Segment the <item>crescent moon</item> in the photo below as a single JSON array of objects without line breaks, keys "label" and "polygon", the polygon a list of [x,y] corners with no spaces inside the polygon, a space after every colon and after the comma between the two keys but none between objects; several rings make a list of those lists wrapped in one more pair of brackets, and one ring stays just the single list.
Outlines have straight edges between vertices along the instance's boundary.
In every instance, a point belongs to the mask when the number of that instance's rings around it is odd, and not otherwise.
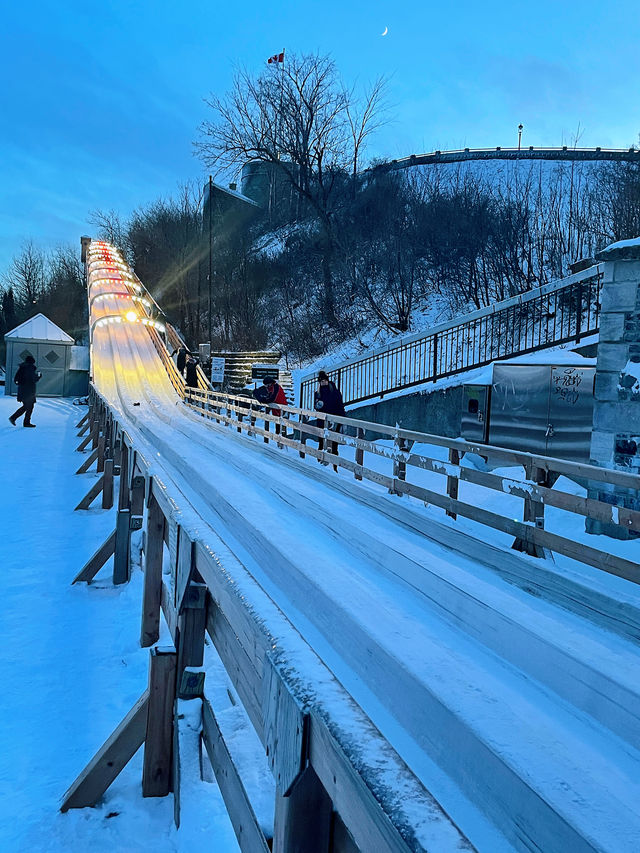
[{"label": "crescent moon", "polygon": [[385,36],[386,36],[388,32],[388,27],[385,27],[385,29],[383,33],[380,35]]}]

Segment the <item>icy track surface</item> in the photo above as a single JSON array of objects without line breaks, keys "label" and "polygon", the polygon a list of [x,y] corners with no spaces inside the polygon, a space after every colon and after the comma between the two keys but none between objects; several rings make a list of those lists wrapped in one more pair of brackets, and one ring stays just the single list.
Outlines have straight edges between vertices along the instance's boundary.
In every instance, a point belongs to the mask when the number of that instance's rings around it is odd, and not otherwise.
[{"label": "icy track surface", "polygon": [[[217,532],[298,629],[480,851],[528,849],[532,836],[545,851],[584,850],[636,851],[640,830],[640,730],[638,726],[637,646],[551,603],[524,593],[481,564],[482,545],[476,562],[437,544],[369,505],[370,490],[361,489],[323,469],[200,418],[177,399],[145,328],[124,323],[97,329],[94,340],[94,378],[97,388],[121,414],[138,447],[157,464],[195,510],[205,539],[207,525]],[[634,589],[627,598],[637,603]]]}]

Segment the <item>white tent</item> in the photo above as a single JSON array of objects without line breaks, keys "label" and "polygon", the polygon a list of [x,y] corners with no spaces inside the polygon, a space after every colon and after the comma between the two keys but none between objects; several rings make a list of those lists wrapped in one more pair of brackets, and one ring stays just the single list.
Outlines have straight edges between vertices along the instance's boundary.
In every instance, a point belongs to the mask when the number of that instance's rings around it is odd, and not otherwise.
[{"label": "white tent", "polygon": [[12,379],[18,367],[27,355],[32,355],[42,376],[37,388],[38,396],[74,396],[86,393],[88,372],[88,365],[77,369],[82,360],[78,358],[78,347],[74,346],[74,339],[50,320],[44,314],[38,314],[4,335],[7,347],[5,395],[15,394],[17,389]]}]

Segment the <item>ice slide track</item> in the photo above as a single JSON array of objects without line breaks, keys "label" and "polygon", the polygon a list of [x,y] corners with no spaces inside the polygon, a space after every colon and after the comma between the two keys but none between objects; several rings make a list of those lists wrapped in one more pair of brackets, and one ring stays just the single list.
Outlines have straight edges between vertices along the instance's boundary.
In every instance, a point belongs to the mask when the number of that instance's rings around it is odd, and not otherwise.
[{"label": "ice slide track", "polygon": [[[380,513],[385,501],[353,500],[363,490],[334,484],[321,472],[310,474],[298,460],[287,458],[285,465],[274,464],[274,451],[205,422],[181,407],[147,335],[140,327],[109,326],[110,346],[93,346],[99,366],[96,386],[149,456],[161,453],[163,469],[205,524],[223,541],[317,652],[438,801],[481,850],[515,849],[632,850],[638,827],[633,800],[638,758],[637,689],[631,676],[636,648],[550,602],[537,601],[481,566],[411,531],[412,512],[399,521]],[[627,777],[622,798],[608,797],[602,779]],[[500,840],[482,816],[487,814],[504,838]],[[589,773],[585,774],[584,751],[589,750]],[[272,532],[265,542],[264,525]]]}]

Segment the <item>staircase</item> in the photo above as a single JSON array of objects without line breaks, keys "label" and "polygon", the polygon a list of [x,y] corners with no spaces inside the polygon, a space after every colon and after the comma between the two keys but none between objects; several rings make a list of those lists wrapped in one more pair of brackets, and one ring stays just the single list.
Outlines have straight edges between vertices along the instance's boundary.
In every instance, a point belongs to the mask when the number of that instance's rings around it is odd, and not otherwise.
[{"label": "staircase", "polygon": [[212,353],[212,357],[225,358],[224,388],[231,393],[236,393],[246,388],[252,381],[252,365],[274,365],[274,375],[277,371],[279,384],[283,387],[289,401],[293,402],[293,381],[290,371],[283,369],[279,364],[282,354],[278,351],[237,351],[233,352],[218,352]]}]

